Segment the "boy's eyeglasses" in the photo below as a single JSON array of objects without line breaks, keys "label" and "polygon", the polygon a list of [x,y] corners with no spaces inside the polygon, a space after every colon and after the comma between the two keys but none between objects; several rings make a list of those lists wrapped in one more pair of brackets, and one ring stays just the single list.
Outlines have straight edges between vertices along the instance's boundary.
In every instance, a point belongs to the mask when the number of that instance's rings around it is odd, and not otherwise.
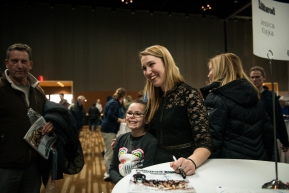
[{"label": "boy's eyeglasses", "polygon": [[133,117],[138,118],[144,116],[145,116],[145,114],[138,112],[132,113],[134,112],[127,112],[126,115],[128,117],[132,117],[135,116]]}]

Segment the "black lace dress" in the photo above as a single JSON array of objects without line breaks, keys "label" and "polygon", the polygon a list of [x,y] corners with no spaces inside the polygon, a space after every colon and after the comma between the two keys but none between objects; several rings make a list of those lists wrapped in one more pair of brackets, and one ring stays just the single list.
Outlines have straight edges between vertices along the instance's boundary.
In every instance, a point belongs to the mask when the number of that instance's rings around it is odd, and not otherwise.
[{"label": "black lace dress", "polygon": [[159,107],[150,123],[150,132],[154,134],[157,138],[158,143],[158,147],[155,159],[155,164],[173,161],[172,155],[176,156],[176,158],[182,157],[186,158],[192,154],[196,148],[203,147],[211,151],[212,147],[211,137],[209,131],[209,127],[208,116],[205,105],[198,91],[185,83],[179,83],[178,85],[166,93],[161,99]]}]

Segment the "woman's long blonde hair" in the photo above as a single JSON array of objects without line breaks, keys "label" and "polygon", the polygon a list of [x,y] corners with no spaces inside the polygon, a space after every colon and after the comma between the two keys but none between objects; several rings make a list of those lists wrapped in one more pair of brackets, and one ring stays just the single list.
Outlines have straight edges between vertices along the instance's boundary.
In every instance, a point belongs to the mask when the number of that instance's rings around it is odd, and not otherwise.
[{"label": "woman's long blonde hair", "polygon": [[184,82],[184,79],[180,73],[176,65],[172,56],[168,50],[164,47],[159,45],[155,45],[148,47],[139,53],[140,59],[144,56],[149,55],[157,57],[161,59],[163,63],[165,70],[165,74],[164,87],[164,91],[161,90],[161,87],[156,87],[148,80],[146,80],[146,84],[144,88],[144,92],[146,95],[148,99],[148,104],[147,106],[149,115],[148,117],[148,121],[151,121],[157,109],[158,109],[160,100],[163,94],[165,94],[168,90],[172,89],[175,85],[181,82]]},{"label": "woman's long blonde hair", "polygon": [[225,53],[216,56],[210,59],[208,63],[208,67],[211,63],[213,71],[213,78],[210,83],[215,82],[220,82],[220,86],[222,86],[234,80],[243,78],[247,80],[253,86],[256,91],[258,95],[258,98],[260,98],[260,93],[258,89],[251,81],[244,71],[242,65],[240,58],[236,55],[232,53]]}]

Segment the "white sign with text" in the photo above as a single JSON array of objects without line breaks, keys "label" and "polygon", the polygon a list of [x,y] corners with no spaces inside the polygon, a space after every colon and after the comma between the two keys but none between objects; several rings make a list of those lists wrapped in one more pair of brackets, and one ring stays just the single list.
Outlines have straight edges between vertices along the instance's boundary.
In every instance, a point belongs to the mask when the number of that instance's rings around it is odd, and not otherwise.
[{"label": "white sign with text", "polygon": [[284,3],[276,1],[270,0],[252,0],[252,5],[253,27],[253,54],[262,58],[267,58],[267,54],[270,49],[273,53],[273,60],[282,60],[289,61],[289,3]]}]

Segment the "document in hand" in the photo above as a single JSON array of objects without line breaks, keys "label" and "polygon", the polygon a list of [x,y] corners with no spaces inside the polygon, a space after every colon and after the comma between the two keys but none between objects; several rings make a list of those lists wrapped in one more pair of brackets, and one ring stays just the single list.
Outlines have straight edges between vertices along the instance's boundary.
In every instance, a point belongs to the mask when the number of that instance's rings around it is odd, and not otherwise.
[{"label": "document in hand", "polygon": [[181,175],[176,173],[173,171],[154,171],[142,169],[133,169],[130,175],[129,188],[129,193],[156,193],[154,192],[161,193],[196,193],[196,192],[190,181],[188,179],[183,179]]},{"label": "document in hand", "polygon": [[51,148],[55,141],[56,141],[57,137],[54,132],[52,132],[48,135],[42,135],[42,133],[41,131],[43,127],[46,123],[45,119],[41,116],[32,124],[32,125],[24,137],[25,140],[42,156],[46,159],[48,159],[50,151]]}]

